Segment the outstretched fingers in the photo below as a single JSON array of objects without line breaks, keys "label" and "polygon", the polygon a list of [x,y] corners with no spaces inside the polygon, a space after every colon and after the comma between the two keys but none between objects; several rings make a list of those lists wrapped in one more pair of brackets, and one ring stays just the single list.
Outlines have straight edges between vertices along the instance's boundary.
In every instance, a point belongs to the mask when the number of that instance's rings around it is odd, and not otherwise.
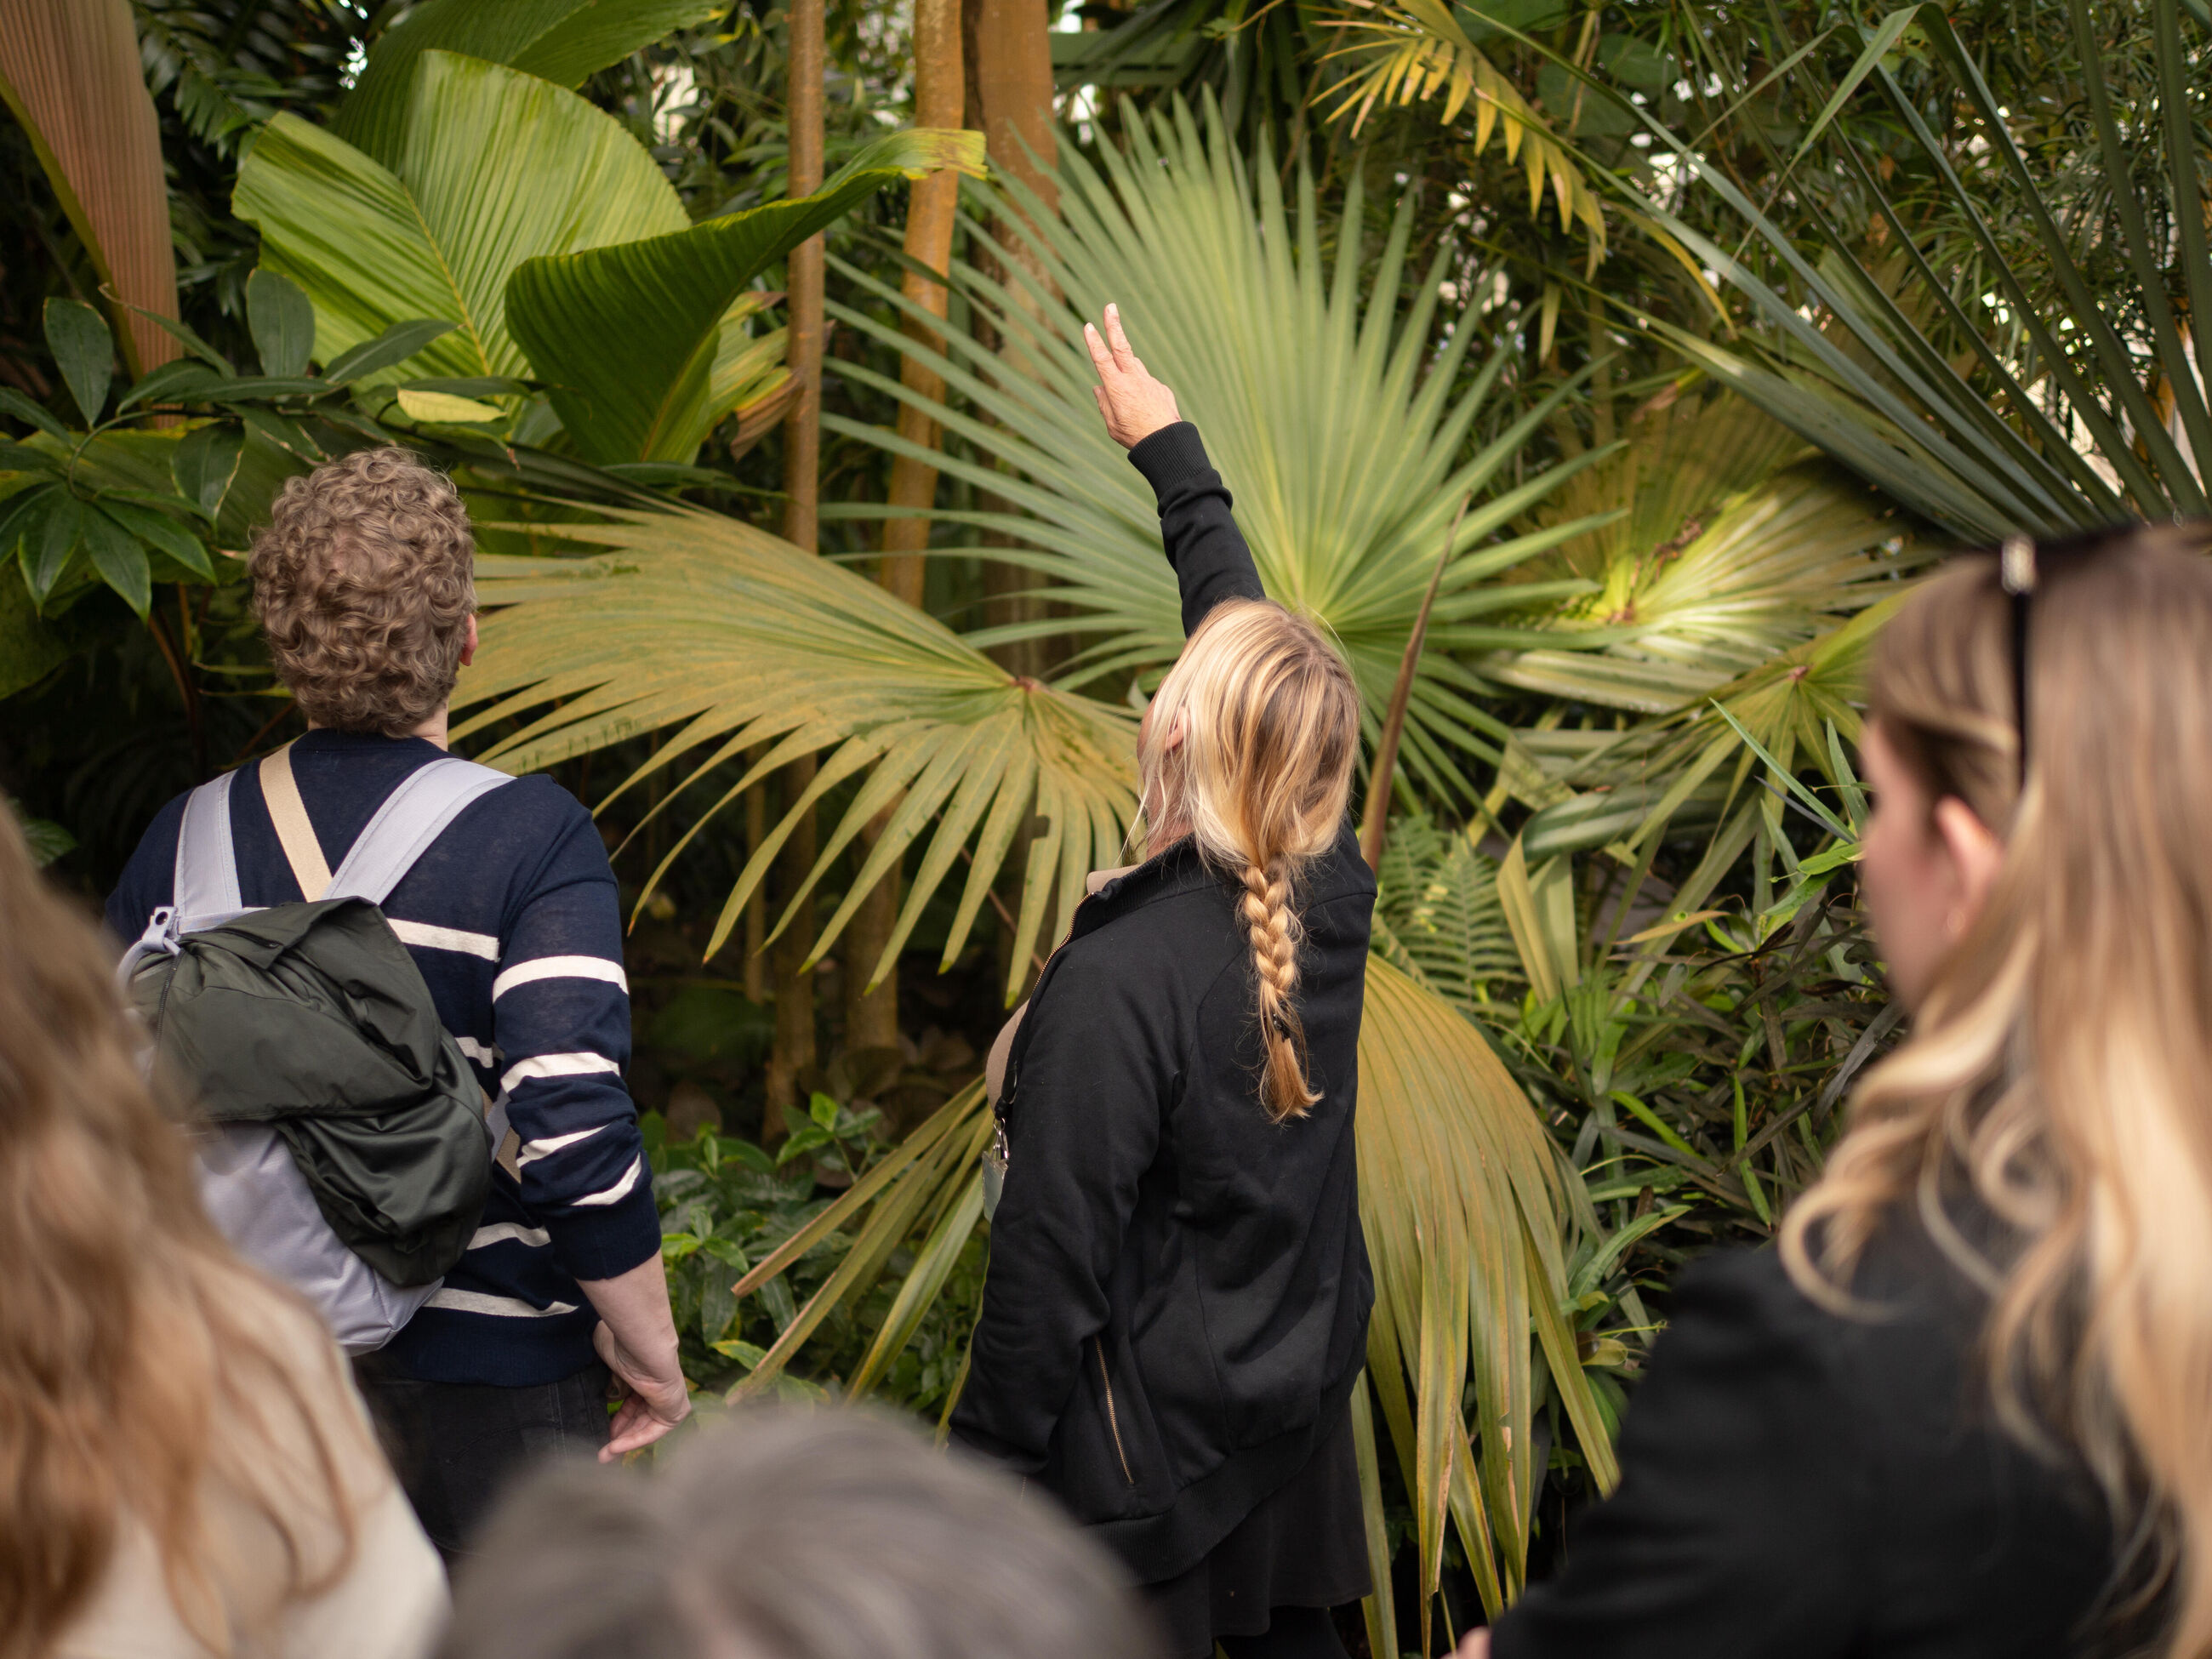
[{"label": "outstretched fingers", "polygon": [[1086,322],[1084,327],[1084,340],[1095,368],[1103,382],[1119,371],[1114,356],[1099,331],[1095,325]]},{"label": "outstretched fingers", "polygon": [[1124,330],[1117,305],[1110,303],[1105,307],[1106,337],[1116,366],[1125,374],[1143,374],[1143,367],[1131,348]]}]

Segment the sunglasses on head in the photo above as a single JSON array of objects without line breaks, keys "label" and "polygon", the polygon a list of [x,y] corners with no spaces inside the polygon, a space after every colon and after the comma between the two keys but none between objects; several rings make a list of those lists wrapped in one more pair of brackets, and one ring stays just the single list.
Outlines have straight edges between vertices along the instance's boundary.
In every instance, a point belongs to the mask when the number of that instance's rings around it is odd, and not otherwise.
[{"label": "sunglasses on head", "polygon": [[2000,546],[1999,580],[2011,606],[2012,662],[2015,702],[2018,768],[2021,783],[2024,787],[2028,756],[2027,648],[2030,605],[2038,580],[2036,545],[2033,538],[2021,534],[2007,537]]}]

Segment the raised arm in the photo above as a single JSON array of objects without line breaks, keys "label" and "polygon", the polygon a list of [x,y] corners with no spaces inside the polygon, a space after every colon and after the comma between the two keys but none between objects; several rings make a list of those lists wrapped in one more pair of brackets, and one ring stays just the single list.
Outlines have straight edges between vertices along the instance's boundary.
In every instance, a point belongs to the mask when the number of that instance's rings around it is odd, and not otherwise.
[{"label": "raised arm", "polygon": [[1207,458],[1195,426],[1181,418],[1172,391],[1152,376],[1131,349],[1115,305],[1105,311],[1105,333],[1086,324],[1085,340],[1102,383],[1094,390],[1110,435],[1130,452],[1130,459],[1153,488],[1158,505],[1164,546],[1177,576],[1185,633],[1190,633],[1217,603],[1231,598],[1260,599],[1267,597],[1250,552],[1232,517],[1231,494]]}]

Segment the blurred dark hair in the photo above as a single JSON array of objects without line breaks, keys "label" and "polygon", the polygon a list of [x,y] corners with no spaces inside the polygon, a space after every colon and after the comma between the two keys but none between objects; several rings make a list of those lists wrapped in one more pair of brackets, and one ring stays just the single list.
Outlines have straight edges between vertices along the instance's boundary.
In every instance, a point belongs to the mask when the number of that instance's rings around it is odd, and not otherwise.
[{"label": "blurred dark hair", "polygon": [[905,1426],[851,1408],[799,1412],[762,1407],[675,1443],[653,1474],[580,1464],[553,1469],[517,1488],[500,1506],[457,1582],[455,1613],[441,1659],[1157,1659],[1154,1637],[1111,1558],[1041,1498],[958,1453],[939,1454]]}]

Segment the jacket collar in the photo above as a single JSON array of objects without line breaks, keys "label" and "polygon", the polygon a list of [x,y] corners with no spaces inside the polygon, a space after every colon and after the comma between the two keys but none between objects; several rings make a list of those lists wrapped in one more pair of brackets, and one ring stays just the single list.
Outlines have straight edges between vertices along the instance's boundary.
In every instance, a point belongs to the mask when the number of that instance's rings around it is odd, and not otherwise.
[{"label": "jacket collar", "polygon": [[1096,893],[1086,896],[1075,913],[1070,938],[1078,938],[1159,898],[1220,884],[1223,878],[1206,866],[1193,839],[1186,837],[1127,873],[1105,883]]}]

